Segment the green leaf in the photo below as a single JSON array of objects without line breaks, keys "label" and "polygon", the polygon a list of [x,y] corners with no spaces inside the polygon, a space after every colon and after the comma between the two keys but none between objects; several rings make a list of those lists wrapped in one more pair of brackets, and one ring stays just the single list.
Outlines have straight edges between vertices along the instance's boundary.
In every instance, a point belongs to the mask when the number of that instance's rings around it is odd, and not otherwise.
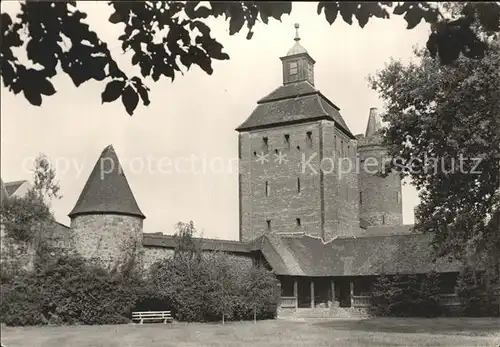
[{"label": "green leaf", "polygon": [[37,88],[41,94],[48,96],[54,95],[56,92],[56,91],[50,80],[43,78],[41,78],[38,82],[36,88],[37,86]]},{"label": "green leaf", "polygon": [[326,21],[331,25],[335,22],[335,21],[337,17],[339,8],[338,9],[338,4],[335,2],[320,2],[318,5],[318,14],[320,14],[322,9],[324,9]]},{"label": "green leaf", "polygon": [[31,88],[25,88],[23,92],[25,97],[30,103],[31,104],[35,106],[41,106],[42,102],[42,97],[40,93],[30,87]]},{"label": "green leaf", "polygon": [[229,33],[231,35],[233,35],[241,30],[244,24],[245,20],[243,11],[239,7],[233,6],[232,7],[233,11],[231,11],[231,15]]},{"label": "green leaf", "polygon": [[111,14],[109,18],[109,22],[114,23],[112,24],[117,24],[121,22],[122,22],[122,17],[118,10],[115,10],[115,12]]},{"label": "green leaf", "polygon": [[123,90],[122,97],[122,102],[125,107],[126,110],[129,115],[132,116],[134,111],[138,105],[139,97],[136,91],[129,85]]},{"label": "green leaf", "polygon": [[102,103],[108,102],[112,102],[118,99],[119,96],[122,95],[123,90],[125,85],[125,81],[119,80],[114,80],[109,82],[106,86],[105,90],[103,91],[101,95]]},{"label": "green leaf", "polygon": [[415,5],[409,9],[404,17],[408,24],[406,29],[412,29],[416,27],[421,21],[425,14],[424,10],[420,8],[416,5]]},{"label": "green leaf", "polygon": [[356,17],[361,28],[364,28],[365,26],[368,22],[370,17],[370,13],[367,8],[368,7],[363,4],[362,3],[355,14]]},{"label": "green leaf", "polygon": [[483,3],[477,3],[476,6],[480,23],[488,31],[493,31],[498,32],[500,28],[500,4],[497,2],[487,2]]},{"label": "green leaf", "polygon": [[410,5],[411,6],[408,2],[404,2],[403,4],[397,5],[394,9],[393,14],[398,15],[402,15],[409,10]]},{"label": "green leaf", "polygon": [[350,25],[352,25],[352,18],[355,12],[356,12],[357,4],[358,3],[341,2],[340,1],[339,6],[340,13],[344,21]]}]

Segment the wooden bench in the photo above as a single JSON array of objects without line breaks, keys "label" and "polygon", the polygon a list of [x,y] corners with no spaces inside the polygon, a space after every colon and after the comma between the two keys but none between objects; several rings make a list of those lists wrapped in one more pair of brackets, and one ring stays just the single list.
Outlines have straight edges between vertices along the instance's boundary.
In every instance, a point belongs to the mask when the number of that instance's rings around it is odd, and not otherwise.
[{"label": "wooden bench", "polygon": [[139,321],[141,325],[145,321],[163,321],[165,324],[173,321],[173,318],[171,314],[171,311],[148,311],[144,312],[133,312],[132,315],[132,321]]}]

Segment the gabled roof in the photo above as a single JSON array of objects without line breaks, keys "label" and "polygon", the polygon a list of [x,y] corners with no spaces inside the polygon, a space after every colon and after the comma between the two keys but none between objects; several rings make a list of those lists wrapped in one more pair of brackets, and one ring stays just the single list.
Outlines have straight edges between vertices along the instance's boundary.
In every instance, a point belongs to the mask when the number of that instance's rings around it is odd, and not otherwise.
[{"label": "gabled roof", "polygon": [[[199,242],[202,250],[209,251],[222,251],[230,253],[248,253],[249,249],[248,244],[242,242],[229,240],[224,240],[201,238],[193,238]],[[143,246],[148,247],[157,247],[175,249],[177,245],[177,238],[173,235],[165,235],[158,233],[143,233]]]},{"label": "gabled roof", "polygon": [[20,180],[18,181],[8,182],[4,183],[4,186],[6,191],[8,195],[9,198],[11,196],[25,183],[29,181],[25,180]]},{"label": "gabled roof", "polygon": [[279,87],[265,97],[258,101],[257,106],[252,113],[236,130],[241,131],[295,123],[325,119],[335,121],[338,125],[350,138],[354,138],[347,125],[339,112],[339,108],[324,96],[321,92],[317,90],[307,81],[296,82]]},{"label": "gabled roof", "polygon": [[112,145],[108,145],[102,152],[87,181],[75,206],[69,215],[70,218],[83,214],[118,214],[136,216],[141,218],[145,218],[138,206],[114,149]]},{"label": "gabled roof", "polygon": [[328,276],[360,276],[384,274],[409,273],[426,273],[432,270],[440,272],[457,272],[461,268],[459,262],[440,259],[434,264],[430,246],[431,236],[422,234],[410,234],[406,235],[397,235],[355,238],[339,238],[325,244],[321,239],[309,236],[297,237],[281,237],[278,242],[275,237],[265,236],[268,241],[261,241],[263,256],[277,275],[321,277]]},{"label": "gabled roof", "polygon": [[[434,256],[431,249],[432,235],[424,234],[410,233],[410,225],[393,228],[392,235],[365,236],[356,238],[338,238],[325,244],[321,239],[305,235],[264,235],[250,242],[243,242],[222,240],[200,239],[202,249],[206,251],[212,251],[216,250],[225,252],[251,255],[252,252],[260,252],[276,275],[319,277],[342,276],[367,276],[371,275],[405,273],[422,274],[434,270],[440,272],[459,272],[462,264],[455,260],[450,261],[444,258],[438,259],[434,264]],[[148,247],[159,247],[173,249],[176,245],[176,240],[173,236],[149,234],[143,234],[143,246]],[[402,231],[406,234],[394,234]]]}]

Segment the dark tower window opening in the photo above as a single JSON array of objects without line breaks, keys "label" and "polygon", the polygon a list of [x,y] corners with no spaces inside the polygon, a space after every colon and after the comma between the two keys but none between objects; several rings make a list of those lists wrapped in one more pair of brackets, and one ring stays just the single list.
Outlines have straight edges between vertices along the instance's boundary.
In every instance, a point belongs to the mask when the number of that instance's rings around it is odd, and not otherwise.
[{"label": "dark tower window opening", "polygon": [[385,224],[385,214],[382,214],[382,224],[386,225]]},{"label": "dark tower window opening", "polygon": [[266,151],[268,148],[268,137],[263,137],[263,141]]},{"label": "dark tower window opening", "polygon": [[265,192],[266,196],[270,196],[270,190],[269,183],[267,180],[265,183]]},{"label": "dark tower window opening", "polygon": [[298,72],[298,66],[297,62],[290,62],[289,67],[289,74],[292,75],[296,75]]},{"label": "dark tower window opening", "polygon": [[258,155],[257,154],[256,151],[253,152],[254,156]]},{"label": "dark tower window opening", "polygon": [[362,197],[362,192],[359,192],[359,203],[361,206],[363,202]]},{"label": "dark tower window opening", "polygon": [[298,177],[297,180],[297,192],[300,193],[301,191],[301,186],[300,177]]},{"label": "dark tower window opening", "polygon": [[297,146],[297,150],[301,151],[299,150],[301,149],[300,146]]},{"label": "dark tower window opening", "polygon": [[301,219],[300,218],[296,218],[296,224],[299,228],[301,225]]},{"label": "dark tower window opening", "polygon": [[340,151],[341,158],[342,157],[344,157],[344,144],[343,140],[341,140]]},{"label": "dark tower window opening", "polygon": [[306,133],[306,137],[307,143],[309,146],[310,147],[312,147],[312,133],[313,132],[309,131]]},{"label": "dark tower window opening", "polygon": [[275,149],[275,152],[278,156],[279,154],[279,150],[277,149]]},{"label": "dark tower window opening", "polygon": [[284,137],[286,146],[289,150],[290,146],[290,136],[289,134],[285,134]]},{"label": "dark tower window opening", "polygon": [[270,231],[271,229],[271,220],[266,220],[267,226],[267,230]]}]

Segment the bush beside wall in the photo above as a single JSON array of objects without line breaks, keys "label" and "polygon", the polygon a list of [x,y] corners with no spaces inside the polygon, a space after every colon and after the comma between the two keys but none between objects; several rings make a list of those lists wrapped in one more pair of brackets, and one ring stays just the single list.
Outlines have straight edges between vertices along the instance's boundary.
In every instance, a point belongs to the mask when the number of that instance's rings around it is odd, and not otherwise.
[{"label": "bush beside wall", "polygon": [[176,320],[201,322],[210,321],[220,321],[223,315],[225,320],[262,319],[276,317],[278,299],[277,280],[272,273],[263,268],[255,266],[242,267],[229,256],[221,253],[196,259],[171,258],[157,263],[147,275],[126,267],[111,272],[97,265],[74,255],[57,256],[54,260],[41,262],[30,272],[19,272],[13,275],[9,273],[2,277],[0,313],[3,323],[15,326],[53,324],[84,324],[88,325],[101,324],[118,324],[130,322],[132,311],[156,310],[171,310]]},{"label": "bush beside wall", "polygon": [[382,316],[396,316],[401,317],[405,316],[422,317],[435,317],[441,315],[442,311],[439,305],[439,294],[440,290],[438,273],[430,273],[424,276],[410,275],[379,276],[376,281],[372,293],[372,314]]},{"label": "bush beside wall", "polygon": [[211,254],[200,257],[191,257],[166,259],[156,263],[152,266],[151,277],[156,290],[163,297],[171,299],[172,305],[171,309],[175,318],[180,321],[197,322],[228,320],[258,319],[276,318],[279,297],[278,281],[272,273],[263,267],[257,266],[247,267],[235,266],[232,257],[222,253]]}]

